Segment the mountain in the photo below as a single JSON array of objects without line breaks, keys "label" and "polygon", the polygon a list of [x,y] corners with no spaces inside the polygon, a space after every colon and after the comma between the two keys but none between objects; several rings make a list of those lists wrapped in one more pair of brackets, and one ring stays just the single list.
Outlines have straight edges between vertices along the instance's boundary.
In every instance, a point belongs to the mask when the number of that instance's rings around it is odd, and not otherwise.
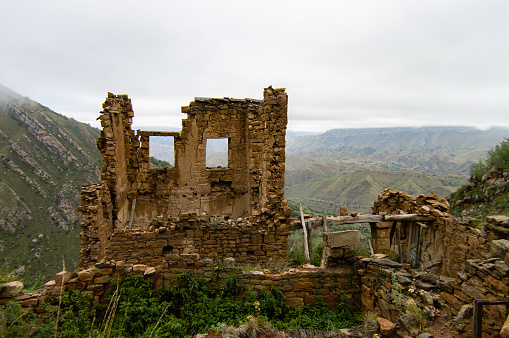
[{"label": "mountain", "polygon": [[350,211],[358,211],[369,214],[371,207],[379,194],[386,188],[390,188],[402,191],[411,195],[417,195],[421,193],[428,194],[433,191],[441,196],[448,196],[465,182],[465,176],[460,174],[444,175],[427,174],[409,170],[403,171],[386,171],[361,169],[350,172],[297,184],[287,187],[285,191],[285,197],[292,202],[301,203],[315,210],[327,210],[327,212],[339,214],[340,206],[347,206]]},{"label": "mountain", "polygon": [[0,264],[24,273],[25,280],[31,282],[39,279],[45,282],[57,272],[61,270],[64,261],[67,269],[71,269],[76,265],[79,251],[80,214],[75,209],[80,203],[81,185],[98,182],[102,162],[96,147],[99,130],[56,113],[44,106],[5,87],[0,84]]},{"label": "mountain", "polygon": [[340,206],[346,206],[353,211],[370,212],[370,208],[380,192],[387,188],[397,189],[412,195],[433,192],[446,197],[468,181],[469,168],[492,147],[509,135],[509,128],[495,128],[484,130],[467,127],[423,127],[414,128],[334,129],[318,135],[295,137],[287,142],[285,195],[288,200],[306,205],[317,210],[327,209],[331,212],[338,212]]},{"label": "mountain", "polygon": [[368,165],[390,170],[399,170],[408,169],[428,173],[439,174],[460,173],[467,174],[471,165],[486,153],[485,152],[509,135],[509,128],[492,128],[488,130],[481,130],[470,127],[430,127],[410,128],[399,128],[345,129],[333,129],[319,135],[296,137],[288,141],[286,150],[288,155],[312,155],[315,162],[326,163],[346,163],[364,166]]}]

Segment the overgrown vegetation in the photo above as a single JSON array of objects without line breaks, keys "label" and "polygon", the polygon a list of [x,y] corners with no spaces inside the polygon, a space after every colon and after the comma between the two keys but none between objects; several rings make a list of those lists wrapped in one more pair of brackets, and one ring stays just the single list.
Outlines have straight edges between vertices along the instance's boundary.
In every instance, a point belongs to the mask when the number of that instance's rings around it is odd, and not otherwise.
[{"label": "overgrown vegetation", "polygon": [[254,319],[257,325],[270,326],[277,330],[298,329],[310,329],[328,331],[358,325],[361,321],[360,316],[353,311],[345,299],[333,310],[328,309],[320,297],[315,307],[308,306],[295,310],[290,310],[284,301],[283,293],[277,288],[256,292],[247,289],[240,283],[235,275],[231,276],[218,288],[211,287],[209,279],[193,278],[186,274],[177,275],[178,284],[170,288],[153,292],[150,281],[140,276],[129,276],[112,284],[109,299],[109,306],[90,306],[90,293],[77,291],[62,296],[60,317],[57,326],[56,317],[57,305],[44,306],[45,314],[37,317],[32,311],[23,312],[18,303],[13,302],[0,307],[0,336],[11,337],[48,337],[56,335],[60,337],[186,337],[206,332],[210,329],[221,330],[229,326],[239,326]]},{"label": "overgrown vegetation", "polygon": [[509,215],[509,202],[507,198],[508,189],[498,185],[488,187],[484,186],[483,178],[490,172],[496,173],[496,175],[503,176],[509,174],[509,138],[505,140],[490,150],[485,158],[480,160],[470,167],[470,179],[468,184],[463,186],[450,196],[451,206],[451,213],[455,215],[460,216],[466,212],[457,205],[461,202],[469,208],[465,216],[475,217],[483,221],[487,215],[496,214]]},{"label": "overgrown vegetation", "polygon": [[155,168],[163,168],[170,167],[171,169],[172,165],[167,161],[158,159],[152,156],[150,156],[149,159],[149,163],[150,167]]}]

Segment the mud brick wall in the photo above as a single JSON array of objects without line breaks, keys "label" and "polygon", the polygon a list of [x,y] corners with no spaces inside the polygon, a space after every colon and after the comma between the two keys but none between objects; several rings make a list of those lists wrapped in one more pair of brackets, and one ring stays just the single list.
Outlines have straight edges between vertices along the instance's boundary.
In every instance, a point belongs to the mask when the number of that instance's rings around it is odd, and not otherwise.
[{"label": "mud brick wall", "polygon": [[[420,195],[416,198],[395,190],[386,189],[374,204],[373,213],[387,215],[398,214],[400,210],[408,214],[414,214],[431,215],[435,217],[434,221],[425,223],[423,227],[417,223],[407,222],[397,222],[396,226],[400,233],[403,255],[403,261],[408,262],[408,248],[411,235],[412,227],[420,227],[420,233],[422,246],[420,250],[422,264],[425,265],[430,262],[442,261],[433,271],[439,274],[453,277],[462,268],[464,260],[471,259],[481,259],[489,250],[489,242],[481,234],[476,222],[470,219],[460,219],[448,214],[449,204],[447,200],[432,193],[428,196]],[[394,222],[371,223],[372,242],[375,253],[380,253],[390,255],[398,252],[396,240],[396,234],[393,233],[392,246],[390,242],[391,229]]]},{"label": "mud brick wall", "polygon": [[[275,257],[286,257],[288,231],[291,212],[284,198],[285,146],[288,99],[284,89],[267,87],[263,99],[197,98],[182,110],[188,117],[182,121],[182,131],[133,131],[131,127],[134,114],[130,99],[125,95],[108,94],[100,118],[103,129],[97,144],[103,158],[101,181],[98,185],[84,186],[82,196],[82,222],[80,267],[87,267],[103,260],[144,260],[158,265],[166,253],[195,253],[206,257],[216,254],[220,256],[233,257],[246,262],[263,262]],[[175,166],[161,169],[150,168],[149,161],[150,136],[170,136],[174,138]],[[206,168],[207,140],[223,138],[228,140],[228,167]]]}]

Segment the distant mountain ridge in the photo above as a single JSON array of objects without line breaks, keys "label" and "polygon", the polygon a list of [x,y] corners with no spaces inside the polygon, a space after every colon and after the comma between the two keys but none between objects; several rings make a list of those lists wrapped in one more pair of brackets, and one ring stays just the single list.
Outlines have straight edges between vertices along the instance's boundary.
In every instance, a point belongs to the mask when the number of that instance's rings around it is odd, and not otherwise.
[{"label": "distant mountain ridge", "polygon": [[287,142],[286,171],[285,190],[287,199],[317,209],[339,210],[339,206],[348,206],[357,211],[367,212],[379,193],[385,188],[401,190],[409,194],[428,193],[432,191],[442,196],[446,197],[467,181],[470,166],[483,157],[488,150],[509,135],[509,128],[494,128],[487,130],[481,130],[469,127],[421,127],[417,128],[401,127],[395,128],[352,129],[334,129],[318,135],[295,137]]},{"label": "distant mountain ridge", "polygon": [[63,260],[69,269],[76,263],[79,249],[80,215],[76,210],[80,200],[81,185],[98,181],[102,163],[96,144],[99,130],[54,112],[38,103],[20,95],[0,84],[0,264],[8,264],[10,268],[25,272],[26,280],[45,279],[62,269]]}]

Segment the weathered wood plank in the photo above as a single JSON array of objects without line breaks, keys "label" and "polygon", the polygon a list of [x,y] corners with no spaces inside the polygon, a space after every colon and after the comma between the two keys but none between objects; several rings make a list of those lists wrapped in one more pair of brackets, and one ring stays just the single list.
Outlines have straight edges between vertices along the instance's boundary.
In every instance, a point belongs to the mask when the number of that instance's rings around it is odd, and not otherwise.
[{"label": "weathered wood plank", "polygon": [[307,226],[305,221],[301,204],[299,204],[299,208],[301,221],[304,237],[304,243],[305,253],[306,263],[309,264],[310,264],[310,255],[308,237],[307,230]]},{"label": "weathered wood plank", "polygon": [[431,221],[435,220],[435,217],[430,215],[407,214],[406,214],[404,215],[384,215],[384,220],[387,221],[400,221],[419,222]]},{"label": "weathered wood plank", "polygon": [[[435,217],[430,215],[407,214],[403,215],[359,215],[355,217],[351,216],[327,216],[327,225],[330,226],[346,224],[365,223],[376,223],[388,221],[422,222],[431,221],[435,220]],[[309,218],[304,221],[309,224],[313,227],[319,227],[323,226],[323,219],[319,216],[320,217]],[[297,229],[301,228],[302,224],[302,220],[295,219],[292,223],[291,229]]]}]

